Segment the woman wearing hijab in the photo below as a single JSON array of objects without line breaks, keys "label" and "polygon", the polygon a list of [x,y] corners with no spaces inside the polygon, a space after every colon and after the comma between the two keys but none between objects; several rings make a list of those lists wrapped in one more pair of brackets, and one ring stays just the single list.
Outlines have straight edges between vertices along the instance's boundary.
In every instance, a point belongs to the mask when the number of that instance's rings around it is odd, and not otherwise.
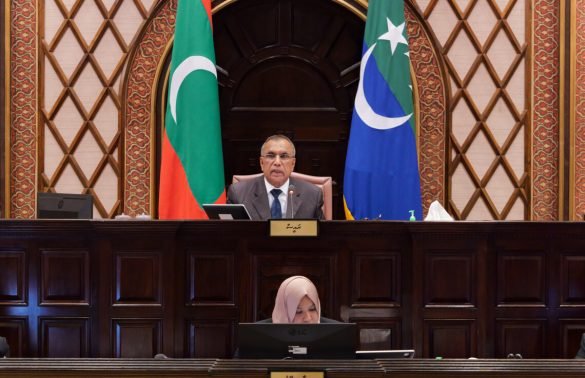
[{"label": "woman wearing hijab", "polygon": [[[262,320],[256,323],[290,323],[305,324],[328,323],[337,323],[337,321],[327,318],[321,317],[321,307],[317,290],[314,284],[307,278],[303,276],[292,276],[283,281],[279,288],[276,297],[272,318]],[[234,358],[240,358],[239,348],[234,352]]]},{"label": "woman wearing hijab", "polygon": [[324,323],[337,322],[333,320],[321,317],[321,307],[316,287],[309,279],[303,276],[292,276],[282,282],[276,295],[275,304],[271,319],[272,323]]}]

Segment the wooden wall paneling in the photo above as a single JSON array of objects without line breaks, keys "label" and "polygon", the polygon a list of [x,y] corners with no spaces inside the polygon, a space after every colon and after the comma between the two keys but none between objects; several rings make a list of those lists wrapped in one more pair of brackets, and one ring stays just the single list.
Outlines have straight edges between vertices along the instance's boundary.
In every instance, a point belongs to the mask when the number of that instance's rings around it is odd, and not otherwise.
[{"label": "wooden wall paneling", "polygon": [[433,358],[437,357],[448,358],[466,358],[478,356],[477,323],[475,319],[458,319],[454,320],[440,319],[425,319],[424,324],[424,346],[422,352],[418,357],[428,357]]},{"label": "wooden wall paneling", "polygon": [[[558,355],[559,339],[558,333],[559,303],[559,260],[554,248],[558,240],[555,236],[559,230],[552,224],[536,224],[531,227],[524,223],[518,223],[513,233],[498,224],[493,243],[493,252],[496,259],[492,277],[495,291],[494,314],[495,324],[494,357],[504,357],[511,353],[517,353],[529,358],[544,358]],[[520,336],[525,336],[526,342],[518,342]]]},{"label": "wooden wall paneling", "polygon": [[[175,260],[175,276],[184,279],[175,279],[177,302],[176,309],[177,329],[175,333],[175,350],[180,351],[178,355],[186,358],[211,356],[218,357],[230,357],[234,347],[235,324],[246,317],[241,315],[254,300],[247,289],[249,277],[243,267],[247,265],[245,256],[244,239],[228,225],[224,231],[213,227],[202,229],[195,224],[188,224],[180,227],[176,249],[180,252]],[[245,222],[240,225],[244,227],[249,226]],[[249,294],[243,296],[244,292]]]},{"label": "wooden wall paneling", "polygon": [[399,249],[395,250],[383,251],[378,253],[372,252],[354,253],[352,266],[354,271],[354,276],[351,305],[358,308],[362,304],[376,304],[385,305],[389,307],[401,307],[402,282],[401,269],[401,254]]},{"label": "wooden wall paneling", "polygon": [[54,249],[45,249],[40,251],[41,265],[40,263],[41,273],[40,304],[43,305],[51,304],[90,305],[90,259],[88,250]]},{"label": "wooden wall paneling", "polygon": [[28,340],[28,333],[27,328],[28,320],[26,316],[0,316],[0,335],[6,338],[10,348],[10,357],[20,358],[29,355],[27,338]]},{"label": "wooden wall paneling", "polygon": [[404,348],[402,340],[402,318],[381,318],[377,319],[372,317],[359,318],[355,317],[350,317],[348,322],[354,322],[358,324],[358,349],[363,350],[377,350],[400,349]]},{"label": "wooden wall paneling", "polygon": [[222,321],[189,321],[187,327],[188,336],[187,339],[187,349],[186,354],[187,358],[216,358],[220,357],[227,358],[231,358],[234,345],[233,335],[235,334],[235,323],[229,319]]},{"label": "wooden wall paneling", "polygon": [[[487,276],[488,236],[492,226],[488,223],[476,223],[460,224],[456,230],[450,229],[449,223],[433,223],[432,228],[412,229],[413,247],[412,279],[414,348],[419,352],[418,357],[431,357],[452,355],[457,353],[461,356],[474,357],[485,354],[484,346],[486,341],[489,295],[484,282]],[[459,349],[454,349],[450,346],[439,347],[452,331],[455,339],[474,340],[473,348],[466,344],[462,344]],[[464,319],[463,324],[440,323],[440,319]]]},{"label": "wooden wall paneling", "polygon": [[477,307],[476,287],[474,280],[477,270],[476,255],[475,251],[460,251],[438,247],[425,256],[424,295],[423,300],[424,306],[428,308],[450,306],[473,307]]},{"label": "wooden wall paneling", "polygon": [[580,346],[582,335],[585,334],[585,320],[574,318],[563,319],[565,318],[559,320],[558,332],[559,342],[559,358],[575,358]]},{"label": "wooden wall paneling", "polygon": [[546,280],[547,280],[545,267],[547,263],[545,251],[541,250],[519,251],[516,250],[512,251],[499,251],[498,256],[497,299],[498,306],[511,306],[528,305],[546,307],[547,303]]},{"label": "wooden wall paneling", "polygon": [[107,240],[100,244],[100,263],[102,284],[100,288],[100,296],[99,355],[105,357],[136,356],[151,358],[158,352],[174,356],[175,344],[175,282],[183,280],[175,275],[175,244],[177,224],[173,222],[165,222],[157,227],[154,223],[141,221],[124,221],[125,225],[132,223],[123,234],[119,232],[120,222],[109,222],[97,223],[96,231],[100,240]]},{"label": "wooden wall paneling", "polygon": [[10,248],[0,250],[0,306],[5,305],[26,304],[27,300],[26,296],[28,283],[27,276],[26,252],[22,249]]},{"label": "wooden wall paneling", "polygon": [[554,266],[551,261],[552,249],[551,250],[553,232],[550,227],[540,226],[528,227],[519,223],[514,232],[509,232],[503,229],[497,230],[497,237],[493,241],[493,248],[496,259],[494,283],[496,292],[496,306],[503,311],[508,308],[534,307],[543,308],[548,307],[551,295],[548,291],[548,286],[550,278],[549,273]]},{"label": "wooden wall paneling", "polygon": [[[93,304],[90,297],[90,253],[88,249],[82,248],[39,248],[40,272],[38,305],[44,309],[50,305],[50,309],[42,312],[47,315],[38,318],[39,356],[54,358],[81,358],[90,356],[91,343],[90,330],[90,314],[89,307]],[[63,316],[53,316],[59,314]]]},{"label": "wooden wall paneling", "polygon": [[[195,222],[37,221],[0,221],[0,258],[7,258],[0,284],[6,300],[0,298],[0,332],[7,334],[17,356],[81,356],[100,357],[141,356],[150,358],[159,351],[173,357],[230,357],[236,342],[236,323],[270,316],[276,291],[283,279],[294,274],[305,274],[315,281],[321,297],[324,315],[345,321],[357,321],[363,341],[371,347],[414,348],[418,357],[501,357],[508,352],[541,358],[572,357],[585,325],[582,298],[582,252],[585,248],[585,223],[503,222],[321,222],[319,238],[269,238],[266,222],[214,221]],[[148,271],[143,277],[132,276],[133,270]],[[72,343],[53,348],[62,339]]]},{"label": "wooden wall paneling", "polygon": [[44,358],[81,358],[90,357],[90,322],[89,318],[71,318],[39,317],[40,356]]},{"label": "wooden wall paneling", "polygon": [[350,294],[348,300],[349,308],[343,321],[358,322],[360,344],[362,349],[396,349],[398,345],[412,347],[411,312],[411,277],[409,273],[411,262],[411,241],[405,224],[386,231],[376,230],[377,226],[374,221],[371,235],[346,243],[350,259],[344,263],[349,269],[349,274],[345,276],[352,279],[342,279]]},{"label": "wooden wall paneling", "polygon": [[114,259],[115,282],[113,288],[113,306],[121,305],[162,306],[162,266],[163,252],[159,250],[153,251],[139,251],[126,250],[119,252],[115,252]]},{"label": "wooden wall paneling", "polygon": [[196,251],[189,251],[188,260],[188,275],[187,277],[188,289],[187,305],[220,304],[235,305],[234,274],[234,256],[233,252],[221,253],[208,253]]},{"label": "wooden wall paneling", "polygon": [[519,354],[524,358],[546,358],[547,354],[547,319],[496,319],[496,335],[497,339],[496,348],[496,358],[505,358],[510,354],[514,355]]},{"label": "wooden wall paneling", "polygon": [[93,325],[92,332],[95,341],[93,345],[95,349],[93,355],[100,358],[110,358],[114,357],[112,335],[113,335],[112,326],[112,283],[114,279],[114,273],[112,269],[112,245],[117,237],[113,230],[104,231],[97,227],[96,232],[95,249],[97,256],[96,270],[99,272],[99,284],[95,291],[97,294],[97,318]]},{"label": "wooden wall paneling", "polygon": [[561,276],[560,287],[561,305],[585,307],[585,255],[578,251],[565,251],[560,258],[561,267],[560,268]]},{"label": "wooden wall paneling", "polygon": [[135,319],[126,318],[122,319],[112,319],[113,333],[113,357],[120,358],[152,358],[157,354],[162,352],[162,319],[156,319],[140,317]]},{"label": "wooden wall paneling", "polygon": [[585,311],[585,261],[583,257],[585,253],[585,235],[580,229],[579,222],[568,224],[564,227],[556,227],[559,231],[554,233],[552,256],[558,269],[557,274],[549,287],[558,289],[554,293],[558,303],[557,317],[558,321],[557,327],[550,327],[551,332],[557,331],[548,337],[557,341],[557,348],[554,354],[565,358],[573,358],[580,344],[581,335],[585,333],[585,323],[581,319]]},{"label": "wooden wall paneling", "polygon": [[34,239],[38,239],[38,228],[33,227],[29,228],[21,224],[14,223],[12,227],[0,227],[0,334],[8,339],[13,357],[37,356],[36,318],[31,308],[35,308],[36,294],[36,282],[35,271],[30,268],[35,241],[25,237],[34,234]]},{"label": "wooden wall paneling", "polygon": [[553,256],[558,256],[558,267],[559,271],[558,282],[560,306],[569,309],[578,309],[581,311],[585,311],[585,236],[580,228],[580,222],[568,223],[565,227],[555,227],[559,230],[553,235],[554,245]]},{"label": "wooden wall paneling", "polygon": [[[97,262],[93,247],[94,236],[92,223],[88,221],[73,222],[66,221],[36,221],[24,226],[22,231],[28,241],[29,303],[27,308],[29,333],[28,340],[31,355],[38,357],[54,356],[75,358],[92,356],[92,339],[91,319],[97,316],[96,302],[97,276],[100,272],[94,269]],[[28,236],[32,231],[36,236],[33,241]],[[65,235],[63,229],[69,230]]]},{"label": "wooden wall paneling", "polygon": [[[237,312],[235,282],[236,277],[234,267],[235,256],[233,252],[218,252],[206,250],[200,251],[191,249],[186,256],[187,262],[186,299],[185,304],[190,320],[186,320],[184,342],[185,347],[184,356],[188,358],[224,357],[229,358],[234,346],[233,341],[235,330],[235,325],[238,321]],[[208,321],[212,318],[216,321]]]}]

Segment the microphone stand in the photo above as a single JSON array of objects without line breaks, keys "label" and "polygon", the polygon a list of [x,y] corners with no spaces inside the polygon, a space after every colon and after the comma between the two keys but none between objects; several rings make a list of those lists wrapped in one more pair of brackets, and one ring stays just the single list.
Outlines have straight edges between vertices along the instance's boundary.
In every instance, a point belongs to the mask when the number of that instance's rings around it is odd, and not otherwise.
[{"label": "microphone stand", "polygon": [[[296,189],[294,185],[289,185],[288,196],[287,213],[288,213],[290,213],[290,217],[287,218],[292,219],[294,218],[294,205],[293,201],[294,193],[295,189]],[[289,212],[289,208],[290,208],[290,212]]]}]

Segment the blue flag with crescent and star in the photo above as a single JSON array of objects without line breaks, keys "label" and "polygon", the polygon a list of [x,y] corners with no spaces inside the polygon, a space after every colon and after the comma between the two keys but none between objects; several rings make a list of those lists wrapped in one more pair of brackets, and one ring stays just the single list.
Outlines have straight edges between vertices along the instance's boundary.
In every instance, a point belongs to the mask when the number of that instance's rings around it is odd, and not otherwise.
[{"label": "blue flag with crescent and star", "polygon": [[403,1],[369,0],[358,88],[356,96],[346,160],[343,192],[346,218],[358,220],[363,219],[408,220],[413,213],[416,219],[422,219],[422,206],[416,140],[416,130],[414,114],[409,52]]}]

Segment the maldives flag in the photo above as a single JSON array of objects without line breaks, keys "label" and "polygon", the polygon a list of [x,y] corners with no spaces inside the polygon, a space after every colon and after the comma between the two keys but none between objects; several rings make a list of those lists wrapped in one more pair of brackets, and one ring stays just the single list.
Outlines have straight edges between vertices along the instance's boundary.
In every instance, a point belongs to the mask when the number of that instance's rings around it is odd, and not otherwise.
[{"label": "maldives flag", "polygon": [[163,138],[159,198],[159,219],[199,219],[207,217],[201,206],[205,203],[225,203],[225,192],[219,111],[218,88],[212,32],[211,0],[178,0],[175,33],[169,81],[168,99]]},{"label": "maldives flag", "polygon": [[360,79],[357,90],[346,159],[344,179],[344,204],[347,219],[369,219],[408,220],[412,213],[418,219],[422,219],[422,206],[418,165],[409,54],[403,0],[369,0],[368,11],[360,71]]}]

